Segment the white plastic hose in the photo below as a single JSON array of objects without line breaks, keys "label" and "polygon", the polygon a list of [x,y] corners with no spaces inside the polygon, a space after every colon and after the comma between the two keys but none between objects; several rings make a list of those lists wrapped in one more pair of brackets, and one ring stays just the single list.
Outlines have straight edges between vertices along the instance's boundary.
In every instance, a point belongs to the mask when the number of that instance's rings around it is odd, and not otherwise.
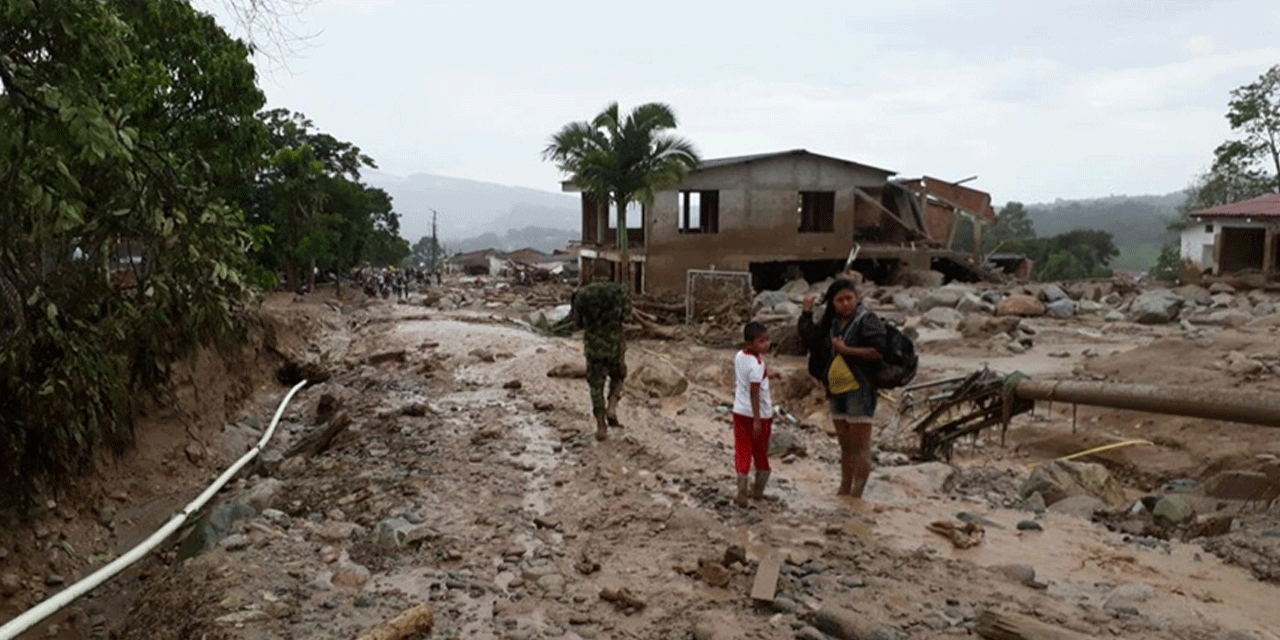
[{"label": "white plastic hose", "polygon": [[260,454],[274,433],[280,419],[292,398],[308,382],[304,380],[293,387],[281,402],[268,428],[258,443],[220,476],[196,498],[155,533],[120,557],[83,579],[42,602],[0,627],[0,640],[12,640],[91,590],[99,586],[145,556],[162,543],[187,520],[189,516],[197,512],[232,478],[247,464]]}]

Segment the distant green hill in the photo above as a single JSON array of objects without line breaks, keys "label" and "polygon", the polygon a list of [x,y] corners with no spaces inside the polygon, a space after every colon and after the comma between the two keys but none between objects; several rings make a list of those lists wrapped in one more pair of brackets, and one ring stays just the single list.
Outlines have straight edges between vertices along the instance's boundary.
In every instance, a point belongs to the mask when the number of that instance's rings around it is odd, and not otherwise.
[{"label": "distant green hill", "polygon": [[1147,270],[1154,264],[1162,245],[1176,239],[1176,235],[1166,227],[1185,198],[1182,192],[1164,195],[1120,196],[1083,200],[1061,200],[1051,203],[1026,204],[1027,212],[1037,234],[1043,237],[1077,229],[1098,229],[1111,233],[1121,253],[1111,266],[1118,270]]}]

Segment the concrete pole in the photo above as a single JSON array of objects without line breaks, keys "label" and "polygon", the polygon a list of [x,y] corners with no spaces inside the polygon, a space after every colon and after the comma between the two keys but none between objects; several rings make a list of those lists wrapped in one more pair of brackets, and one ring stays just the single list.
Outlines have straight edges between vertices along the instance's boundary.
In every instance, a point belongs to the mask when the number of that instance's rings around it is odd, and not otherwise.
[{"label": "concrete pole", "polygon": [[1052,381],[1025,380],[1016,384],[1015,392],[1018,397],[1029,400],[1059,402],[1231,422],[1271,427],[1280,427],[1280,395],[1253,390],[1249,390],[1120,384],[1104,382]]}]

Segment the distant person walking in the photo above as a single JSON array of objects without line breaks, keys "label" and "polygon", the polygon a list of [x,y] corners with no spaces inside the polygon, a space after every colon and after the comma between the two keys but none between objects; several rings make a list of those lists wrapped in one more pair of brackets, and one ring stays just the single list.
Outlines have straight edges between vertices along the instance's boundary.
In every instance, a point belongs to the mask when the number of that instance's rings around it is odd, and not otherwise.
[{"label": "distant person walking", "polygon": [[[579,289],[572,298],[571,317],[575,327],[584,330],[584,348],[593,414],[596,424],[596,440],[606,440],[608,426],[620,426],[616,412],[627,373],[625,358],[626,347],[623,332],[623,323],[630,318],[632,311],[628,293],[621,283],[601,281],[604,274],[597,270],[593,282]],[[608,382],[607,404],[604,392],[606,378]]]},{"label": "distant person walking", "polygon": [[765,326],[758,322],[751,322],[744,327],[744,345],[734,356],[735,392],[732,413],[737,491],[734,503],[744,508],[748,501],[749,474],[754,461],[755,479],[751,487],[750,498],[761,499],[771,472],[768,458],[773,412],[770,389],[770,372],[763,356],[771,350],[770,337]]},{"label": "distant person walking", "polygon": [[839,279],[831,284],[824,297],[826,306],[821,320],[815,323],[813,317],[814,300],[812,296],[805,297],[798,328],[801,337],[809,350],[809,373],[825,384],[830,404],[830,412],[841,451],[841,478],[837,494],[861,499],[870,473],[872,421],[877,407],[879,390],[876,386],[876,374],[886,346],[887,331],[883,320],[864,306],[859,299],[855,285],[851,280]]}]

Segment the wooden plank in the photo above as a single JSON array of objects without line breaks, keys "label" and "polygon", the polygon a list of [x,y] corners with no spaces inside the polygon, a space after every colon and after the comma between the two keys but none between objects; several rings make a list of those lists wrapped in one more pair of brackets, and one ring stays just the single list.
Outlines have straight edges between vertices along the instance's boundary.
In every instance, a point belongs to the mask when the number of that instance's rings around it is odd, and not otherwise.
[{"label": "wooden plank", "polygon": [[754,579],[751,597],[755,600],[772,602],[776,594],[777,584],[783,559],[783,554],[774,551],[759,563]]},{"label": "wooden plank", "polygon": [[988,609],[981,612],[975,621],[974,630],[978,635],[989,640],[1091,640],[1090,637],[1065,628],[1047,624],[1026,616],[1012,613],[1000,612]]}]

